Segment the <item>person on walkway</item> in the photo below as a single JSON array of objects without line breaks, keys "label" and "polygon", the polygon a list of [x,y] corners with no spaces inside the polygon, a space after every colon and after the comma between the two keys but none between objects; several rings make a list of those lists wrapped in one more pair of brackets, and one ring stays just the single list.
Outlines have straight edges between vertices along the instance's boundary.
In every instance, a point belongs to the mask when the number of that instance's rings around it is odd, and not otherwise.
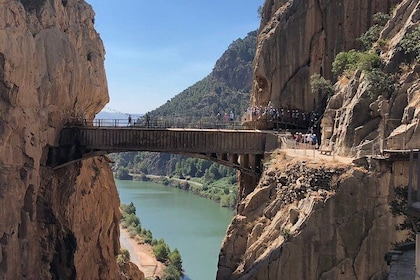
[{"label": "person on walkway", "polygon": [[150,126],[150,117],[148,113],[146,113],[146,125],[148,129]]},{"label": "person on walkway", "polygon": [[128,117],[128,126],[131,126],[132,122],[132,118],[130,114]]},{"label": "person on walkway", "polygon": [[224,114],[224,118],[225,122],[228,122],[229,118],[228,114],[225,112]]},{"label": "person on walkway", "polygon": [[312,145],[315,145],[317,147],[318,146],[318,142],[317,135],[316,134],[312,134]]}]

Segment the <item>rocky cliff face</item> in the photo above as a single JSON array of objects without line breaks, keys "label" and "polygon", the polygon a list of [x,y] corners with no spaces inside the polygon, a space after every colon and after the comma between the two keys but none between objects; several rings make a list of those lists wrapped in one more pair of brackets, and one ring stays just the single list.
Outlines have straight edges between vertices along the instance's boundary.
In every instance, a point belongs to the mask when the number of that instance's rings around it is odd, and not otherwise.
[{"label": "rocky cliff face", "polygon": [[107,86],[104,68],[104,48],[102,42],[94,28],[94,13],[91,7],[83,1],[74,0],[0,1],[0,196],[0,277],[6,279],[71,279],[75,278],[94,279],[117,279],[118,273],[115,257],[119,249],[118,213],[119,199],[107,161],[101,158],[87,160],[64,169],[52,170],[45,166],[49,146],[56,144],[60,130],[66,117],[92,117],[108,102]]},{"label": "rocky cliff face", "polygon": [[[418,0],[386,1],[286,1],[267,0],[264,5],[254,67],[254,81],[250,104],[265,106],[270,100],[274,106],[294,108],[309,111],[326,109],[321,123],[323,146],[333,148],[342,155],[359,156],[386,148],[418,148],[419,69],[415,52],[406,52],[402,46],[403,39],[414,32],[419,25],[419,4]],[[393,242],[400,240],[399,233],[393,230],[396,223],[389,210],[389,203],[393,198],[393,187],[398,184],[407,185],[407,168],[395,173],[389,164],[372,162],[369,167],[293,159],[278,154],[270,163],[257,187],[240,202],[237,214],[229,228],[219,258],[219,269],[217,279],[382,279],[388,273],[383,257]],[[335,86],[335,93],[328,101],[326,96],[310,93],[309,76],[316,73],[332,80],[331,65],[336,55],[341,51],[361,48],[355,39],[365,32],[371,24],[372,15],[379,11],[386,12],[395,5],[393,12],[373,50],[384,61],[383,72],[396,80],[395,91],[388,95],[381,91],[374,96],[369,93],[370,86],[366,80],[366,72],[357,70],[348,77],[340,77]]]},{"label": "rocky cliff face", "polygon": [[[420,3],[416,1],[406,0],[396,7],[391,18],[382,32],[378,42],[382,42],[384,46],[374,45],[373,51],[379,54],[384,63],[383,70],[387,75],[388,79],[394,80],[394,90],[389,93],[381,90],[377,96],[370,95],[370,84],[367,71],[357,71],[349,77],[342,77],[336,84],[336,93],[329,101],[321,124],[323,145],[332,147],[333,143],[338,153],[359,156],[368,153],[378,153],[384,149],[410,149],[420,147],[419,113],[420,101],[420,65],[415,52],[408,52],[403,43],[420,27]],[[418,43],[418,39],[413,38],[414,43]]]},{"label": "rocky cliff face", "polygon": [[324,1],[314,0],[266,0],[262,10],[262,18],[258,38],[257,50],[254,62],[254,81],[251,96],[251,105],[265,106],[271,101],[274,106],[308,111],[315,110],[321,110],[325,103],[325,96],[311,93],[309,82],[310,75],[317,73],[331,79],[331,65],[336,55],[341,51],[359,47],[355,39],[365,32],[372,24],[372,15],[379,11],[386,12],[401,0],[374,1],[368,0],[347,1],[343,0],[336,1],[328,0]]},{"label": "rocky cliff face", "polygon": [[[396,221],[389,213],[389,201],[393,198],[391,184],[395,179],[389,170],[389,166],[379,164],[370,170],[333,161],[322,162],[308,159],[293,159],[281,154],[271,161],[257,188],[239,204],[238,213],[228,229],[220,255],[217,279],[383,279],[387,272],[387,268],[383,258],[391,243],[397,239],[398,233],[393,230]],[[403,174],[407,175],[408,169]]]}]

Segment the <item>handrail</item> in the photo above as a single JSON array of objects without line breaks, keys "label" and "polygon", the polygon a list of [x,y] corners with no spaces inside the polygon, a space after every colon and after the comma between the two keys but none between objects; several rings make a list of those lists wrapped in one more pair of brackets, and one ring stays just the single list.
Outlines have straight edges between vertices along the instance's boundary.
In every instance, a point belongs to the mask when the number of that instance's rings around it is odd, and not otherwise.
[{"label": "handrail", "polygon": [[128,119],[96,119],[92,120],[73,118],[75,119],[67,119],[64,124],[67,127],[86,127],[109,128],[121,128],[154,129],[179,128],[198,129],[223,129],[246,130],[251,128],[236,121],[222,121],[206,122],[202,121],[198,122],[190,122],[184,119],[152,119],[148,121],[143,119],[133,120],[129,121]]}]

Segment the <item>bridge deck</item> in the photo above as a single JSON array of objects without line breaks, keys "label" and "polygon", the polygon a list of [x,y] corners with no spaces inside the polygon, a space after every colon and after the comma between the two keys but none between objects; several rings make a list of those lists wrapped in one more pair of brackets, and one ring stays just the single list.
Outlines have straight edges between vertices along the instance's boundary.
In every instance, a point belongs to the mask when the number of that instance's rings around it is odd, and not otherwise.
[{"label": "bridge deck", "polygon": [[60,141],[60,146],[72,145],[76,143],[90,150],[100,150],[108,152],[137,151],[169,152],[170,153],[210,153],[263,154],[265,150],[265,139],[266,133],[255,131],[239,130],[241,131],[229,130],[215,130],[209,129],[205,130],[195,129],[164,129],[106,128],[85,127],[81,128],[66,128],[62,130]]},{"label": "bridge deck", "polygon": [[182,154],[214,161],[240,170],[249,174],[260,174],[262,169],[262,161],[266,152],[278,148],[277,134],[272,131],[223,129],[149,128],[131,126],[117,127],[71,126],[63,129],[60,134],[59,147],[51,148],[47,164],[55,168],[92,156],[116,152],[137,151],[163,152],[177,154]]}]

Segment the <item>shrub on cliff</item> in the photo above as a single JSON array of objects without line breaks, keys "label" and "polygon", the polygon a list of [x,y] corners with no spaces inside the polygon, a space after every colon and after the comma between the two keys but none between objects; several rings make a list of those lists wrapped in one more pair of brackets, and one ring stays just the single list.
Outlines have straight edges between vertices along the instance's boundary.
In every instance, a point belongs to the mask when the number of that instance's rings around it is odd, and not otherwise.
[{"label": "shrub on cliff", "polygon": [[369,84],[368,93],[368,94],[372,99],[376,99],[377,96],[381,94],[382,95],[386,98],[389,99],[392,93],[394,92],[395,88],[395,83],[393,79],[390,75],[385,73],[382,70],[378,69],[374,69],[371,71],[367,72],[366,78]]},{"label": "shrub on cliff", "polygon": [[401,42],[401,47],[405,54],[408,54],[416,58],[417,61],[420,61],[420,26],[417,26],[417,27],[406,33],[404,37]]},{"label": "shrub on cliff", "polygon": [[320,92],[324,95],[330,97],[334,94],[334,88],[330,80],[327,80],[319,74],[314,74],[310,76],[310,81],[311,89],[312,93],[316,93]]},{"label": "shrub on cliff", "polygon": [[359,52],[353,49],[347,52],[341,52],[336,56],[334,61],[332,65],[332,71],[335,76],[338,76],[343,74],[350,78],[356,69],[358,69],[366,71],[370,71],[376,68],[380,68],[382,64],[380,57],[376,53],[369,51],[363,52]]},{"label": "shrub on cliff", "polygon": [[174,266],[179,272],[182,272],[183,268],[182,267],[182,261],[181,256],[178,250],[179,249],[174,249],[174,251],[170,253],[169,258],[170,264]]},{"label": "shrub on cliff", "polygon": [[120,207],[122,212],[128,214],[134,214],[135,216],[136,212],[136,209],[133,203],[131,201],[129,205],[123,204],[122,203]]},{"label": "shrub on cliff", "polygon": [[121,249],[120,252],[120,253],[117,257],[117,263],[119,264],[128,263],[126,262],[130,261],[130,255],[129,251],[125,249]]},{"label": "shrub on cliff", "polygon": [[365,49],[370,49],[377,40],[378,42],[379,36],[380,38],[380,33],[390,18],[391,17],[387,14],[383,13],[378,13],[373,16],[373,21],[374,25],[373,25],[362,35],[357,39],[359,41],[364,45]]},{"label": "shrub on cliff", "polygon": [[170,251],[168,245],[162,240],[163,241],[159,241],[159,243],[155,246],[153,248],[153,252],[155,255],[157,260],[164,263],[165,262],[168,260]]},{"label": "shrub on cliff", "polygon": [[350,79],[354,71],[358,69],[364,71],[366,80],[368,83],[368,96],[374,100],[380,94],[387,98],[389,98],[395,89],[394,77],[386,73],[381,70],[382,61],[376,53],[371,51],[361,52],[351,50],[348,52],[340,52],[336,57],[333,63],[332,72],[337,76],[343,74]]},{"label": "shrub on cliff", "polygon": [[182,277],[181,272],[179,272],[175,266],[171,265],[170,265],[166,267],[163,272],[162,280],[178,280]]},{"label": "shrub on cliff", "polygon": [[158,240],[158,244],[154,246],[153,251],[158,261],[165,262],[168,260],[170,252],[169,246],[165,243],[163,239]]}]

